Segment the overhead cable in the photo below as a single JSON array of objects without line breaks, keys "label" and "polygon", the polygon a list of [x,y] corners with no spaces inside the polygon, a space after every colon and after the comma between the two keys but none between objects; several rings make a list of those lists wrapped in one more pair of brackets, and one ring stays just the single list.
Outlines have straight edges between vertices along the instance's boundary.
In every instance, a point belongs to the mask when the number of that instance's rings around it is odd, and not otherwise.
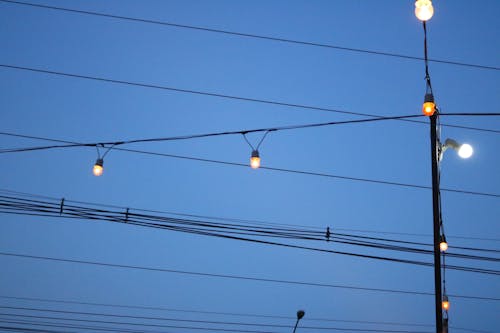
[{"label": "overhead cable", "polygon": [[[74,13],[108,18],[143,23],[186,29],[229,35],[240,37],[264,40],[283,43],[323,48],[374,55],[383,56],[411,60],[423,61],[424,59],[420,57],[401,54],[391,52],[387,52],[356,48],[347,47],[329,44],[297,40],[278,37],[253,34],[219,29],[197,26],[181,24],[170,22],[116,15],[93,11],[73,9],[73,8],[50,6],[48,5],[9,0],[0,0],[2,2],[14,4]],[[430,59],[427,61],[438,63],[487,70],[492,70],[499,71],[500,67],[469,63],[438,59]]]},{"label": "overhead cable", "polygon": [[[336,113],[379,118],[380,115],[361,113],[322,107],[313,106],[277,101],[238,96],[179,88],[152,84],[135,82],[108,78],[84,75],[57,71],[47,70],[29,67],[18,66],[6,64],[0,64],[0,67],[11,69],[40,73],[59,76],[97,81],[115,84],[117,84],[170,91],[191,94],[207,96],[228,99],[272,105],[281,106],[299,109],[307,109],[311,110]],[[442,126],[494,133],[500,133],[500,130],[479,128],[441,123]],[[398,119],[401,121],[412,122],[414,123],[427,124],[427,122],[408,119]]]}]

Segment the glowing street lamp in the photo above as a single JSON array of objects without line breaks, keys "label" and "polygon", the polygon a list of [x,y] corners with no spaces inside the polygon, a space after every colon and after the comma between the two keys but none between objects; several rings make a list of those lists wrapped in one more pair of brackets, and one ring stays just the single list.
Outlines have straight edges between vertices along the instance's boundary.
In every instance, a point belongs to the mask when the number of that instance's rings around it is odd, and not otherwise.
[{"label": "glowing street lamp", "polygon": [[447,149],[450,148],[454,149],[458,154],[461,158],[467,159],[473,155],[473,149],[471,145],[466,143],[461,144],[454,140],[450,138],[446,139],[444,145],[441,146],[441,158],[442,160],[442,156]]},{"label": "glowing street lamp", "polygon": [[424,22],[429,20],[433,15],[434,13],[434,9],[432,5],[432,1],[430,0],[417,0],[415,3],[415,14],[418,19]]},{"label": "glowing street lamp", "polygon": [[441,235],[440,243],[439,245],[441,252],[443,252],[447,251],[448,247],[448,242],[447,244],[446,237],[443,235]]},{"label": "glowing street lamp", "polygon": [[434,101],[434,97],[432,93],[426,93],[425,98],[424,96],[424,101],[422,109],[423,114],[427,116],[431,116],[435,113],[436,109],[436,106]]},{"label": "glowing street lamp", "polygon": [[445,311],[448,311],[450,307],[450,303],[447,295],[446,294],[443,296],[442,307]]}]

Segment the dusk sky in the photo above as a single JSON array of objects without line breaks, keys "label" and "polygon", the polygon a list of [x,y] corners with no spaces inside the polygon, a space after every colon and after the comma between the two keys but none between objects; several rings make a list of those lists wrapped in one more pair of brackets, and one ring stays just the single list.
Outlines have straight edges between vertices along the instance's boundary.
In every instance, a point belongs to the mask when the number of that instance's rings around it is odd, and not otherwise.
[{"label": "dusk sky", "polygon": [[[306,311],[296,332],[435,332],[431,167],[429,119],[421,112],[425,92],[424,33],[412,0],[273,1],[48,0],[0,1],[0,332],[293,332],[297,309]],[[445,115],[449,113],[500,113],[500,0],[434,0],[434,15],[427,25],[429,68],[436,103],[440,110],[440,138],[472,144],[475,154],[463,160],[450,148],[441,161],[441,202],[443,226],[449,245],[445,274],[451,332],[500,333],[500,116]],[[404,120],[387,119],[291,129],[283,127],[415,115]],[[250,155],[260,141],[261,169],[249,167]],[[98,178],[91,173],[95,161],[104,155],[104,173]],[[109,144],[132,140],[170,138],[166,140],[114,145]],[[83,144],[70,147],[46,147],[70,143]],[[42,146],[48,149],[18,151]],[[178,139],[203,134],[217,135]]]}]

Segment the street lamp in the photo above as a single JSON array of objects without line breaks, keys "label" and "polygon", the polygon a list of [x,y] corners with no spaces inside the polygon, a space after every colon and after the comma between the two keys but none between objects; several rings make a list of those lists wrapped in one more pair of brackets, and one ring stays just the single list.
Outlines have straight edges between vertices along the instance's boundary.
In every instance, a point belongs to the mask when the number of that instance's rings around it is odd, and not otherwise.
[{"label": "street lamp", "polygon": [[297,332],[296,331],[296,329],[301,318],[302,320],[303,316],[304,318],[305,312],[306,311],[301,310],[297,311],[297,320],[293,330],[293,333]]},{"label": "street lamp", "polygon": [[466,143],[461,144],[454,140],[450,138],[446,139],[444,145],[441,146],[441,154],[440,159],[442,159],[442,156],[444,152],[445,151],[449,148],[451,148],[457,151],[458,155],[462,158],[466,159],[472,156],[473,152],[473,149],[471,145]]},{"label": "street lamp", "polygon": [[429,20],[433,15],[434,11],[431,0],[417,0],[415,3],[415,14],[418,19],[424,22]]}]

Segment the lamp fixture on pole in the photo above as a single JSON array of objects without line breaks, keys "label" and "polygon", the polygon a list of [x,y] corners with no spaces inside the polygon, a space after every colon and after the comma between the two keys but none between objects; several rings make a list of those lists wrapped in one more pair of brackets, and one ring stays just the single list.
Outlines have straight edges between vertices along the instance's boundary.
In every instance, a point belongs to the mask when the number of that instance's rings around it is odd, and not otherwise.
[{"label": "lamp fixture on pole", "polygon": [[304,316],[305,315],[305,311],[301,310],[298,310],[297,313],[297,320],[293,330],[293,333],[295,333],[299,322]]}]

